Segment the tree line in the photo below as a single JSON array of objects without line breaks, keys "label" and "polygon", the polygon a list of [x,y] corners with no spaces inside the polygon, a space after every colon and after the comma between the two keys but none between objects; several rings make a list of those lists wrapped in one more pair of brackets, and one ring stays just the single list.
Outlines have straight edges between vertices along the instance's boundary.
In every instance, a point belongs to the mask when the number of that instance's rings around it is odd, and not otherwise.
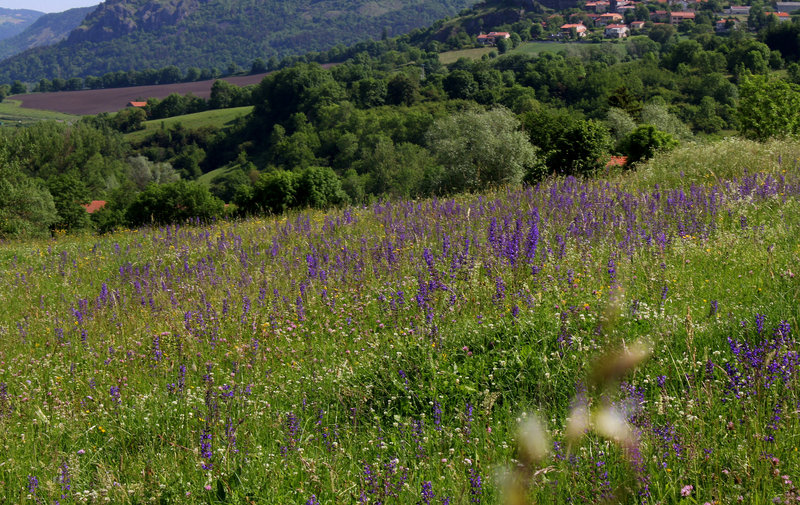
[{"label": "tree line", "polygon": [[[687,37],[635,36],[623,44],[582,45],[580,53],[567,49],[535,55],[513,53],[441,65],[438,53],[415,47],[372,54],[361,52],[328,70],[316,63],[300,62],[270,74],[257,86],[242,89],[219,80],[209,100],[177,95],[149,102],[145,110],[127,109],[117,114],[88,117],[73,125],[43,123],[24,129],[4,131],[2,156],[4,203],[33,198],[40,203],[37,218],[15,215],[13,205],[3,203],[2,234],[6,236],[81,229],[105,231],[117,227],[172,222],[193,215],[210,219],[221,216],[284,212],[289,209],[369,202],[377,198],[412,198],[472,191],[503,184],[534,183],[549,174],[588,175],[606,170],[611,155],[627,156],[629,165],[679,144],[736,132],[756,139],[799,133],[800,101],[790,37],[797,25],[767,29],[761,40],[735,33],[725,37],[703,32]],[[137,129],[145,119],[169,117],[202,110],[252,104],[252,114],[225,128],[187,128],[179,124],[155,130],[140,141],[128,142],[121,133]],[[81,205],[95,198],[108,201],[106,208],[90,217]]]}]

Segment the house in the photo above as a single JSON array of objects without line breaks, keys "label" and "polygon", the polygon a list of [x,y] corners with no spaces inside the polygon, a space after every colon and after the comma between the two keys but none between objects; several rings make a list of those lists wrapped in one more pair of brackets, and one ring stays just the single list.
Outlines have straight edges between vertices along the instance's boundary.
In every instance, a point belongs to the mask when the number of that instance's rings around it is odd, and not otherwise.
[{"label": "house", "polygon": [[610,2],[605,0],[600,0],[596,1],[592,1],[585,3],[585,10],[590,11],[597,13],[602,13],[607,12],[609,8]]},{"label": "house", "polygon": [[563,37],[567,37],[571,36],[573,28],[578,37],[585,37],[587,30],[586,26],[581,23],[573,24],[569,23],[561,26],[560,29],[560,35]]},{"label": "house", "polygon": [[600,16],[595,22],[597,26],[605,26],[611,24],[616,24],[622,22],[623,18],[622,14],[614,13],[605,13]]},{"label": "house", "polygon": [[610,24],[605,27],[604,34],[605,38],[624,38],[628,36],[629,32],[628,27],[623,24]]},{"label": "house", "polygon": [[749,15],[751,6],[738,6],[732,5],[727,9],[727,13],[731,15]]},{"label": "house", "polygon": [[645,21],[634,21],[630,23],[630,29],[633,30],[639,30],[643,29],[645,25]]},{"label": "house", "polygon": [[730,29],[735,29],[738,24],[738,19],[734,18],[723,19],[718,20],[715,24],[715,31],[718,33],[726,33],[730,31]]},{"label": "house", "polygon": [[606,164],[606,168],[610,168],[616,166],[624,166],[627,164],[628,156],[614,156],[612,155],[609,160]]},{"label": "house", "polygon": [[677,11],[669,13],[669,22],[673,25],[677,25],[686,20],[694,21],[695,17],[695,13],[686,11]]},{"label": "house", "polygon": [[665,10],[657,10],[650,14],[650,16],[651,20],[655,22],[665,22],[669,20],[669,13]]},{"label": "house", "polygon": [[799,9],[800,9],[800,2],[778,2],[774,5],[776,5],[777,10],[781,12],[791,13]]},{"label": "house", "polygon": [[131,101],[125,106],[128,107],[139,107],[139,108],[148,106],[146,101]]},{"label": "house", "polygon": [[777,17],[779,21],[784,22],[791,21],[791,17],[788,13],[784,12],[770,12],[766,11],[763,13],[767,16],[773,15]]},{"label": "house", "polygon": [[102,200],[94,200],[88,204],[82,205],[85,209],[87,213],[92,214],[104,208],[107,202]]},{"label": "house", "polygon": [[477,40],[479,44],[492,46],[496,45],[497,41],[501,39],[510,39],[510,33],[506,32],[490,32],[487,34],[481,34],[477,36]]}]

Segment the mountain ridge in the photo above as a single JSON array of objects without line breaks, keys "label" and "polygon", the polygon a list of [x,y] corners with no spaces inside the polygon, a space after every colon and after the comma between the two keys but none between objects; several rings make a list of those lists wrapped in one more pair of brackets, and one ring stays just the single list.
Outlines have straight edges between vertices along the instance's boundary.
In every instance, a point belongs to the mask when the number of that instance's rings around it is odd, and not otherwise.
[{"label": "mountain ridge", "polygon": [[78,27],[84,18],[95,8],[93,7],[70,9],[60,13],[44,14],[21,32],[14,36],[0,41],[0,60],[4,59],[32,48],[51,45],[65,39],[72,30]]},{"label": "mountain ridge", "polygon": [[28,9],[10,9],[0,7],[0,41],[10,38],[22,32],[45,13]]},{"label": "mountain ridge", "polygon": [[23,81],[32,82],[45,78],[98,76],[109,72],[161,68],[174,65],[183,70],[193,67],[208,68],[228,68],[232,65],[246,67],[259,58],[266,60],[330,49],[337,45],[405,33],[456,13],[475,2],[471,0],[301,0],[294,2],[275,0],[108,0],[99,6],[63,41],[51,47],[31,49],[0,63],[0,82]]}]

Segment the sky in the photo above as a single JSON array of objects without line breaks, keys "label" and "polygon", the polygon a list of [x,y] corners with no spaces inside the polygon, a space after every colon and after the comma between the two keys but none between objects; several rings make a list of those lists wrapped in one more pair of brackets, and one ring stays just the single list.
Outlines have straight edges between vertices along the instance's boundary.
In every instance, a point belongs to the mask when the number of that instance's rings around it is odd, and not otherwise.
[{"label": "sky", "polygon": [[69,9],[77,7],[85,7],[99,4],[102,0],[0,0],[0,7],[12,9],[28,9],[47,13],[62,12]]}]

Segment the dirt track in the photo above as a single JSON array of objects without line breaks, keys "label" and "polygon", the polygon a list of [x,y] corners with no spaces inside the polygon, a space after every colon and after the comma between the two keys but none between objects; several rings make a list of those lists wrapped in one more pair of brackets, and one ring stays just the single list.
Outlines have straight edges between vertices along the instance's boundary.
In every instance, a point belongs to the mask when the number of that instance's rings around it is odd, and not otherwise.
[{"label": "dirt track", "polygon": [[[128,102],[153,98],[163,99],[172,93],[185,94],[192,93],[197,96],[206,99],[210,97],[211,88],[215,80],[199,81],[198,82],[93,90],[71,91],[17,95],[9,98],[22,101],[22,107],[35,109],[56,111],[69,114],[86,115],[118,111],[126,107]],[[238,86],[242,86],[259,83],[267,74],[256,74],[247,76],[229,77],[222,79]]]}]

